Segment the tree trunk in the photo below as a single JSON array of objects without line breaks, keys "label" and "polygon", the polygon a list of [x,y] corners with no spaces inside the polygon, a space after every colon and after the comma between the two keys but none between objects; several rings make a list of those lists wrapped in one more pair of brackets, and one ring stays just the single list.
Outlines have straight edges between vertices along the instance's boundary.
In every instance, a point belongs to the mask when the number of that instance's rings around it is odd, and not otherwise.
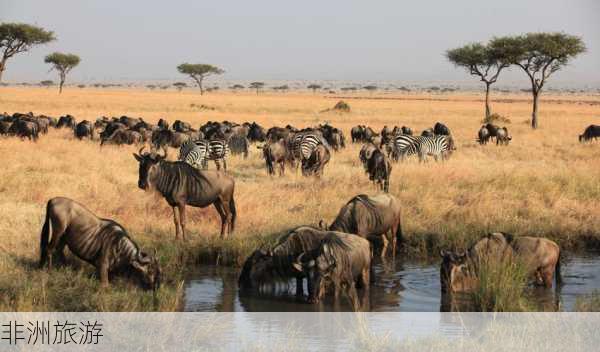
[{"label": "tree trunk", "polygon": [[486,120],[488,120],[491,114],[490,103],[490,88],[491,84],[487,82],[486,83],[486,87],[485,106],[485,114]]},{"label": "tree trunk", "polygon": [[2,59],[2,61],[0,61],[0,82],[2,82],[2,80],[3,72],[5,71],[6,63],[6,59]]},{"label": "tree trunk", "polygon": [[204,92],[202,82],[202,78],[193,77],[197,83],[198,86],[200,90],[201,95],[203,95]]},{"label": "tree trunk", "polygon": [[62,92],[63,87],[65,80],[66,76],[65,78],[65,73],[61,73],[60,76],[59,90],[59,94],[63,93]]},{"label": "tree trunk", "polygon": [[531,123],[532,129],[537,129],[538,127],[538,115],[537,117],[538,111],[538,104],[539,92],[534,89],[532,90],[533,94],[533,105],[532,118]]}]

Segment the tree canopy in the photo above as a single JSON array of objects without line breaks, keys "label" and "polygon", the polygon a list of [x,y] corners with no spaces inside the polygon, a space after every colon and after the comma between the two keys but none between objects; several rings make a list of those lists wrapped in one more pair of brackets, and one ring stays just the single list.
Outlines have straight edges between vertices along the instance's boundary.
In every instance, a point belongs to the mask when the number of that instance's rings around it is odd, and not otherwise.
[{"label": "tree canopy", "polygon": [[45,57],[44,62],[52,65],[52,69],[58,70],[60,79],[59,88],[59,93],[61,93],[67,74],[75,67],[79,64],[81,60],[78,55],[72,54],[68,54],[57,52],[53,52],[55,53],[50,54]]},{"label": "tree canopy", "polygon": [[33,46],[47,43],[56,39],[55,38],[54,33],[39,27],[23,23],[2,23],[0,26],[0,50],[2,54],[0,61],[0,82],[2,78],[2,74],[6,68],[6,63],[8,59],[19,53],[25,52],[31,49]]},{"label": "tree canopy", "polygon": [[202,96],[203,92],[204,94],[203,81],[207,76],[223,74],[225,71],[215,66],[208,64],[196,64],[182,63],[177,68],[180,73],[188,75],[195,80],[200,90]]},{"label": "tree canopy", "polygon": [[255,89],[258,96],[258,94],[260,89],[262,89],[265,85],[265,83],[263,82],[252,82],[251,84],[250,82],[249,88]]},{"label": "tree canopy", "polygon": [[496,82],[502,70],[510,65],[503,51],[491,46],[488,46],[481,43],[472,43],[464,46],[448,50],[446,53],[446,58],[456,66],[464,68],[472,75],[478,76],[481,81],[485,83],[486,87],[485,113],[487,119],[491,114],[489,99],[490,86]]},{"label": "tree canopy", "polygon": [[173,86],[177,88],[179,90],[177,91],[181,91],[183,88],[187,87],[187,84],[184,82],[176,82],[172,84],[174,85]]},{"label": "tree canopy", "polygon": [[502,54],[510,64],[518,66],[526,73],[530,80],[533,97],[532,128],[538,128],[537,114],[538,98],[547,80],[551,75],[564,67],[573,59],[586,51],[585,45],[580,37],[558,32],[553,33],[529,33],[522,35],[514,36],[498,37],[491,40],[490,45],[493,50]]},{"label": "tree canopy", "polygon": [[322,88],[322,86],[317,84],[311,84],[307,86],[307,88],[313,90],[313,93],[316,93],[316,90],[318,90]]}]

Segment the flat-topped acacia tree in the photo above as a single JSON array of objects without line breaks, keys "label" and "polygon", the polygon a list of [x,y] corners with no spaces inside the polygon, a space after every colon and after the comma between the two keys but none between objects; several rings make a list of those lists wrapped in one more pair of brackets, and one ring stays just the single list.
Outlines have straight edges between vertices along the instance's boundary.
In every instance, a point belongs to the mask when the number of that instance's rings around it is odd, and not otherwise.
[{"label": "flat-topped acacia tree", "polygon": [[194,80],[195,80],[199,88],[202,96],[204,94],[203,81],[206,78],[212,75],[216,75],[223,74],[225,71],[215,66],[207,64],[196,64],[182,63],[177,68],[180,73],[188,75]]},{"label": "flat-topped acacia tree", "polygon": [[256,90],[256,94],[258,95],[261,88],[262,89],[265,85],[265,83],[263,82],[251,82],[249,86],[249,88],[255,89]]},{"label": "flat-topped acacia tree", "polygon": [[564,67],[573,59],[586,51],[585,45],[581,38],[563,33],[528,33],[523,35],[494,38],[489,45],[496,52],[505,57],[508,62],[521,68],[527,75],[531,83],[531,92],[533,96],[533,104],[531,125],[534,130],[538,127],[538,99],[547,80],[553,73],[558,71]]},{"label": "flat-topped acacia tree", "polygon": [[22,23],[0,23],[0,82],[2,81],[2,75],[5,70],[8,59],[19,53],[26,52],[36,45],[40,45],[56,40],[52,31],[48,31],[42,28]]},{"label": "flat-topped acacia tree", "polygon": [[66,75],[74,68],[79,64],[81,60],[78,55],[72,54],[68,54],[56,52],[50,54],[45,57],[44,62],[52,65],[51,71],[54,68],[59,74],[59,94],[61,94],[66,79]]},{"label": "flat-topped acacia tree", "polygon": [[486,120],[491,115],[490,102],[490,86],[496,82],[502,70],[506,68],[510,65],[502,53],[502,51],[495,50],[491,47],[480,43],[472,43],[464,46],[448,50],[446,54],[447,59],[455,65],[466,69],[471,75],[478,76],[485,85],[486,89],[485,102],[485,114]]}]

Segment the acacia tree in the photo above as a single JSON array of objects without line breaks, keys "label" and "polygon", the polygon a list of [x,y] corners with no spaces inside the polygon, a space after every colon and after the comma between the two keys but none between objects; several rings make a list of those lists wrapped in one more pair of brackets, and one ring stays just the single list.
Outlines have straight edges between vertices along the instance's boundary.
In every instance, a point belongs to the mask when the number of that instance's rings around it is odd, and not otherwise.
[{"label": "acacia tree", "polygon": [[184,82],[176,82],[174,83],[173,84],[173,85],[178,91],[182,91],[183,88],[187,87],[187,84]]},{"label": "acacia tree", "polygon": [[257,95],[259,94],[259,90],[263,88],[265,85],[265,83],[263,82],[252,82],[251,84],[250,82],[249,88],[255,89]]},{"label": "acacia tree", "polygon": [[27,24],[21,23],[2,23],[0,26],[0,49],[1,53],[0,62],[0,83],[2,80],[2,75],[6,68],[6,64],[8,59],[19,53],[26,52],[34,46],[47,43],[55,39],[54,35],[52,31],[46,31],[45,29]]},{"label": "acacia tree", "polygon": [[322,88],[322,86],[317,84],[311,84],[307,86],[307,88],[313,90],[313,94],[317,93],[316,92],[316,90],[318,90]]},{"label": "acacia tree", "polygon": [[66,79],[66,75],[75,67],[81,62],[79,56],[72,54],[67,54],[56,52],[53,53],[48,55],[44,59],[45,63],[51,64],[52,66],[51,70],[54,69],[58,71],[60,80],[59,85],[59,94],[61,94],[64,83]]},{"label": "acacia tree", "polygon": [[502,51],[496,50],[492,47],[484,45],[480,43],[472,43],[459,48],[451,49],[446,52],[446,58],[456,66],[465,68],[472,75],[478,76],[485,85],[486,89],[485,102],[485,115],[487,119],[491,115],[490,102],[490,86],[496,82],[502,70],[510,65],[503,55]]},{"label": "acacia tree", "polygon": [[215,66],[207,64],[196,64],[182,63],[177,68],[180,73],[188,75],[194,80],[195,80],[199,88],[202,96],[204,93],[203,80],[209,76],[223,74],[225,71]]},{"label": "acacia tree", "polygon": [[534,130],[538,127],[538,100],[546,81],[554,72],[558,71],[565,66],[573,59],[580,54],[586,51],[585,45],[581,38],[563,33],[528,33],[523,35],[494,38],[489,45],[496,51],[500,53],[507,59],[509,63],[518,66],[526,73],[530,80],[531,84],[531,90],[533,97],[533,104],[531,125]]}]

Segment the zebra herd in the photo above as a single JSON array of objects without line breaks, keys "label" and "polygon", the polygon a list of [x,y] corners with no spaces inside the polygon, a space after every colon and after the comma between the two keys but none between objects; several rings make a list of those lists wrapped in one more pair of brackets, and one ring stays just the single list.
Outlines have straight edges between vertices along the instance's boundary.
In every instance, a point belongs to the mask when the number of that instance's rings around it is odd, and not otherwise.
[{"label": "zebra herd", "polygon": [[426,161],[428,156],[433,156],[435,161],[442,160],[446,160],[456,148],[453,139],[450,135],[416,136],[401,134],[399,134],[392,138],[387,146],[389,153],[395,161],[404,160],[410,156],[416,155],[419,159],[422,162]]}]

